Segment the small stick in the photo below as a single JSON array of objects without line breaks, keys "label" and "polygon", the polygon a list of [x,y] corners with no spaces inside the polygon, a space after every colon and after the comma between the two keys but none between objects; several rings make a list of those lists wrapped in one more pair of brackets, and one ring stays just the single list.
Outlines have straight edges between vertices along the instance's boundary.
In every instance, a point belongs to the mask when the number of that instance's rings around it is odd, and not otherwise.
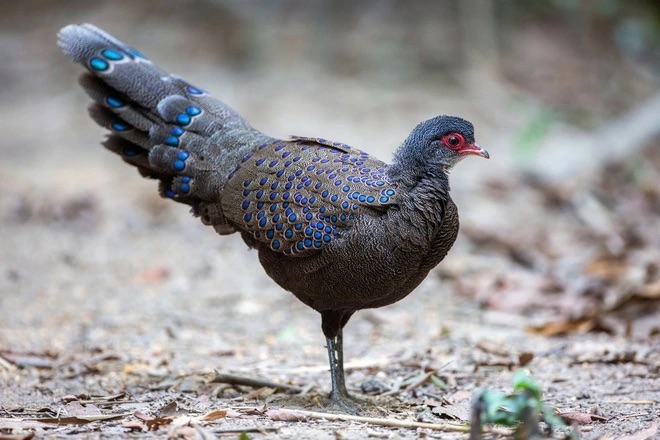
[{"label": "small stick", "polygon": [[612,404],[620,404],[639,405],[654,405],[656,402],[652,400],[623,400],[615,401],[617,400],[614,400],[610,401],[605,401],[605,403]]},{"label": "small stick", "polygon": [[[320,419],[334,421],[353,421],[367,424],[390,427],[407,428],[411,428],[415,429],[419,428],[450,432],[457,432],[466,433],[470,432],[470,427],[466,425],[462,425],[447,423],[432,423],[391,419],[357,416],[353,415],[326,413],[301,410],[286,410],[282,409],[278,411],[286,411],[301,418]],[[491,428],[483,428],[483,432],[499,435],[512,435],[513,431],[509,429],[493,427]]]},{"label": "small stick", "polygon": [[210,381],[216,383],[222,383],[232,385],[239,385],[257,388],[266,387],[288,392],[297,393],[301,393],[303,389],[295,386],[275,383],[271,381],[251,378],[221,373],[215,370],[215,377]]}]

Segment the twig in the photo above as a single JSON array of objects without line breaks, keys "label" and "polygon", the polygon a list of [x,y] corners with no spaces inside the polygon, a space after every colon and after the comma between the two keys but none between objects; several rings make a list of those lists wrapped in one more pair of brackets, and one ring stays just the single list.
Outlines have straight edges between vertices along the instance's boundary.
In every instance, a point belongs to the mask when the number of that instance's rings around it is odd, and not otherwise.
[{"label": "twig", "polygon": [[605,401],[605,403],[612,404],[620,404],[639,405],[654,405],[656,402],[652,400],[622,400],[616,401],[618,400],[614,400],[610,401]]},{"label": "twig", "polygon": [[296,393],[301,393],[303,389],[295,386],[284,384],[279,384],[271,381],[265,380],[220,373],[215,370],[215,376],[210,382],[221,383],[232,385],[239,385],[257,388],[265,387],[272,388],[282,391]]},{"label": "twig", "polygon": [[[351,421],[373,425],[392,427],[417,429],[418,428],[435,430],[439,431],[469,433],[470,426],[447,423],[432,423],[391,419],[357,416],[353,415],[325,413],[301,410],[289,410],[281,409],[277,411],[289,412],[293,415],[297,416],[301,419],[318,419],[334,421]],[[509,429],[495,427],[490,428],[484,428],[484,432],[500,435],[512,435],[513,431]]]}]

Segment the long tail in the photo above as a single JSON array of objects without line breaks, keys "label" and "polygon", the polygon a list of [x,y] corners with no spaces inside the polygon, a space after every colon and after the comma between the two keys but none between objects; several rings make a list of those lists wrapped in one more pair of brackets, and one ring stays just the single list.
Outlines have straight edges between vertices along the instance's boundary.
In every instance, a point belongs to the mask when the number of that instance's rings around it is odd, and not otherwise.
[{"label": "long tail", "polygon": [[204,223],[216,225],[216,229],[222,229],[224,218],[219,210],[221,193],[227,178],[244,156],[260,144],[271,139],[254,129],[230,107],[177,76],[169,74],[155,65],[142,54],[92,24],[66,26],[58,33],[58,43],[65,54],[88,70],[80,79],[80,84],[94,101],[89,110],[91,116],[98,124],[111,132],[104,146],[138,169],[143,176],[160,180],[160,195],[193,206],[194,213],[201,216]]}]

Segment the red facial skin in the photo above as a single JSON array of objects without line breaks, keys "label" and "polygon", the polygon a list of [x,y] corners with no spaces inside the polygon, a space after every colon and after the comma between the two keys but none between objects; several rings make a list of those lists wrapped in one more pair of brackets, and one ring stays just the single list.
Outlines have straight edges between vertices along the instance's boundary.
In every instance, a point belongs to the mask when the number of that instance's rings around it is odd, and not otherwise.
[{"label": "red facial skin", "polygon": [[443,136],[441,139],[443,145],[455,151],[459,154],[466,155],[477,155],[485,158],[489,158],[488,152],[476,143],[468,143],[460,133],[453,132]]}]

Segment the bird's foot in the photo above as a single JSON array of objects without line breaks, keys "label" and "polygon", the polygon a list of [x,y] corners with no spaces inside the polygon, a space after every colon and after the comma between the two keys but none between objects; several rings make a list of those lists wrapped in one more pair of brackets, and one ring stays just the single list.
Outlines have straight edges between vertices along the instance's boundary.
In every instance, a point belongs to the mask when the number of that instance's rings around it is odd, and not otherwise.
[{"label": "bird's foot", "polygon": [[347,393],[343,394],[337,393],[332,393],[330,396],[330,401],[327,407],[329,410],[333,410],[349,414],[356,415],[363,413],[366,408],[373,405],[372,403],[366,400],[354,397]]}]

